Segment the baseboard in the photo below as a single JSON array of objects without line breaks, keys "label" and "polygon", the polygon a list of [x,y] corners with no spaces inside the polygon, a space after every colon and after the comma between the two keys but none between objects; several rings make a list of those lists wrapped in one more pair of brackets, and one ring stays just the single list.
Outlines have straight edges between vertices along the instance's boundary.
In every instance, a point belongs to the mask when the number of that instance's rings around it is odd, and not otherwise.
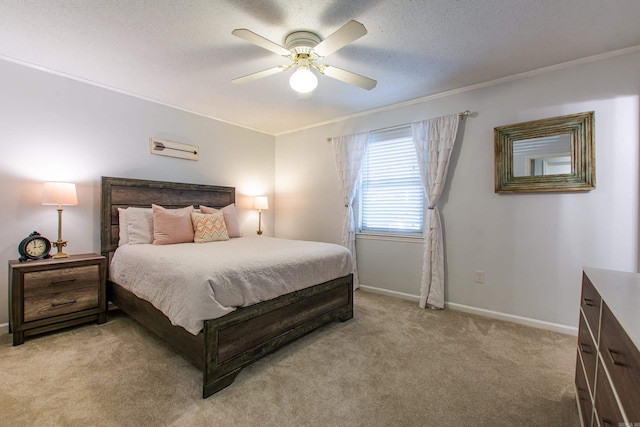
[{"label": "baseboard", "polygon": [[9,324],[7,323],[3,323],[1,324],[0,325],[0,330],[1,330],[6,327],[8,332],[8,328]]},{"label": "baseboard", "polygon": [[400,292],[379,288],[364,285],[360,282],[360,289],[367,292],[390,296],[402,299],[413,301],[418,303],[420,298],[417,296]]},{"label": "baseboard", "polygon": [[445,307],[455,310],[497,319],[511,322],[533,327],[575,336],[579,335],[577,327],[573,327],[535,319],[528,318],[510,314],[504,313],[473,307],[467,306],[460,304],[446,302]]},{"label": "baseboard", "polygon": [[[519,316],[480,308],[473,307],[455,303],[445,302],[445,307],[453,310],[465,312],[482,316],[524,325],[574,336],[578,336],[578,328]],[[419,303],[419,296],[368,286],[360,284],[360,288],[364,291],[398,298],[408,300]]]}]

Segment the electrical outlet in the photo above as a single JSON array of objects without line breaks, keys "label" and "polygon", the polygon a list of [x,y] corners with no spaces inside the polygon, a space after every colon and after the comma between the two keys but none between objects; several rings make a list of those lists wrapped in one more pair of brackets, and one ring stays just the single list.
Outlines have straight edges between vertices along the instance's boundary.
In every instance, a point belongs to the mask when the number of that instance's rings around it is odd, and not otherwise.
[{"label": "electrical outlet", "polygon": [[485,283],[484,282],[484,275],[485,275],[484,271],[478,271],[475,271],[475,282],[481,284]]}]

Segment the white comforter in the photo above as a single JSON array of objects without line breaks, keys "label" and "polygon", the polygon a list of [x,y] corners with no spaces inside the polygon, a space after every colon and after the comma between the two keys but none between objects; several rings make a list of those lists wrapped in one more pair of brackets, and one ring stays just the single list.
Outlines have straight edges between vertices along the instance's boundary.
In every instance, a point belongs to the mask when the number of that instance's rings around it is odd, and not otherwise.
[{"label": "white comforter", "polygon": [[203,320],[221,317],[239,307],[247,306],[349,274],[352,270],[351,254],[346,248],[334,244],[260,237],[242,237],[219,242],[166,245],[141,244],[120,246],[115,252],[110,265],[110,279],[143,299],[147,300],[166,315],[174,325],[178,325],[195,335],[203,328]]}]

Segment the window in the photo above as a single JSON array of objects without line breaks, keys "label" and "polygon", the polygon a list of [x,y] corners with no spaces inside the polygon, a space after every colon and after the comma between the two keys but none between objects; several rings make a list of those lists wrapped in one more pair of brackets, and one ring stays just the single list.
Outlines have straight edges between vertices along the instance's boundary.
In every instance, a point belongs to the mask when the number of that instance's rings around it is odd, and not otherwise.
[{"label": "window", "polygon": [[416,152],[412,137],[411,125],[398,127],[370,133],[367,153],[364,160],[359,193],[359,232],[367,234],[382,234],[421,237],[423,232],[423,208],[424,192],[422,187]]}]

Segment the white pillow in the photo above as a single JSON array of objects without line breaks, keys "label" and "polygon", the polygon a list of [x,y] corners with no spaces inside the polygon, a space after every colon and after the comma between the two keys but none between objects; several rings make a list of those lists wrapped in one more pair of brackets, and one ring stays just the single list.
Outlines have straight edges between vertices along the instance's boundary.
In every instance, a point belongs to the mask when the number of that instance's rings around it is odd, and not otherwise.
[{"label": "white pillow", "polygon": [[241,237],[242,235],[240,232],[239,225],[237,217],[237,211],[234,203],[226,206],[219,210],[211,207],[200,205],[200,209],[202,213],[209,214],[213,214],[219,211],[223,212],[225,222],[228,233],[229,238]]},{"label": "white pillow", "polygon": [[127,208],[118,208],[119,220],[119,238],[118,247],[129,243],[128,223]]},{"label": "white pillow", "polygon": [[127,222],[129,238],[129,244],[151,244],[153,241],[153,212],[151,208],[143,208],[129,207],[127,210]]}]

